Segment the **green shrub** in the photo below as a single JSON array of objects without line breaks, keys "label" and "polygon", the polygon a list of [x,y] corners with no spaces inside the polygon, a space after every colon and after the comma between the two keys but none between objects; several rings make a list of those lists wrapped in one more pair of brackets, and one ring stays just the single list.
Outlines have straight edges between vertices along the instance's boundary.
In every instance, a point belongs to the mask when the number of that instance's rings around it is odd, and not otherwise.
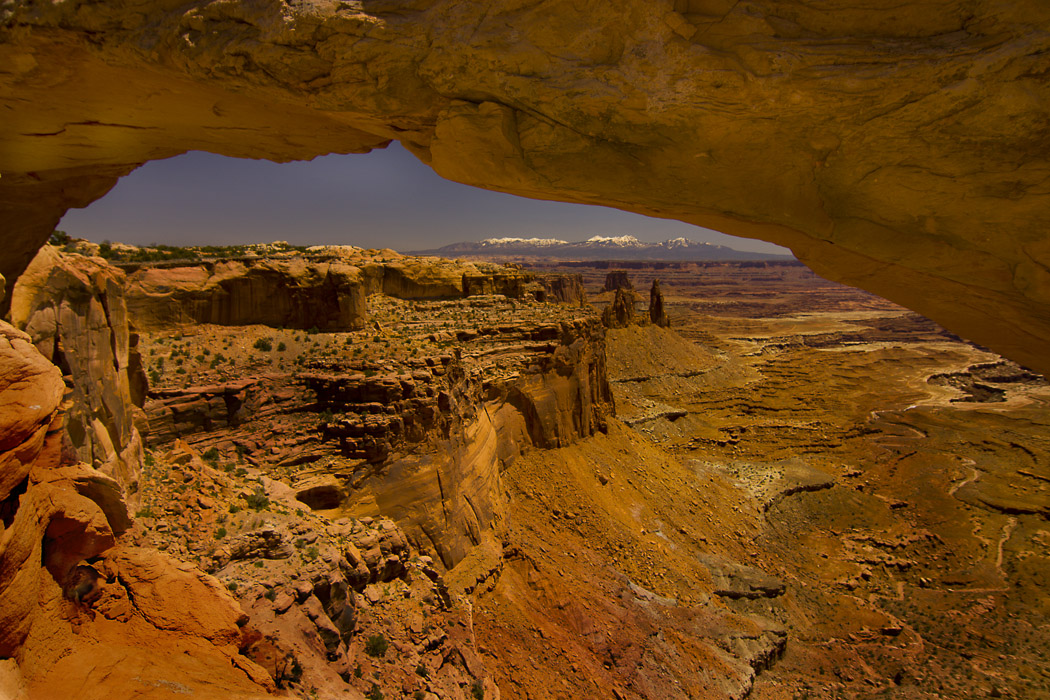
[{"label": "green shrub", "polygon": [[357,664],[354,670],[354,676],[359,679],[363,677],[363,672],[362,668],[360,664]]},{"label": "green shrub", "polygon": [[231,592],[236,592],[236,591],[238,587],[236,582],[229,582],[227,585],[228,590]]},{"label": "green shrub", "polygon": [[215,539],[221,539],[225,537],[227,533],[226,527],[219,527],[215,532]]},{"label": "green shrub", "polygon": [[256,340],[253,345],[253,348],[257,349],[264,352],[268,352],[272,350],[272,343],[270,339],[264,337]]},{"label": "green shrub", "polygon": [[365,648],[365,653],[374,658],[378,658],[384,656],[389,647],[389,641],[381,634],[371,635],[366,641]]},{"label": "green shrub", "polygon": [[270,501],[260,488],[257,488],[254,494],[249,494],[244,497],[248,507],[252,508],[258,512],[269,507]]},{"label": "green shrub", "polygon": [[71,242],[71,236],[66,232],[59,230],[55,230],[49,238],[49,244],[55,246],[65,246]]},{"label": "green shrub", "polygon": [[483,683],[480,679],[475,681],[472,685],[471,690],[472,697],[476,700],[484,700],[484,687]]},{"label": "green shrub", "polygon": [[234,514],[240,511],[240,507],[233,503],[232,502],[229,506],[229,513]]},{"label": "green shrub", "polygon": [[220,454],[217,448],[213,446],[203,453],[202,458],[212,466],[216,466],[220,456]]},{"label": "green shrub", "polygon": [[272,602],[276,599],[277,592],[276,588],[270,588],[263,596],[268,600]]},{"label": "green shrub", "polygon": [[367,700],[383,700],[384,696],[379,687],[376,683],[373,683],[371,688],[366,695]]},{"label": "green shrub", "polygon": [[282,340],[277,346],[277,351],[282,352],[286,350],[286,345]]}]

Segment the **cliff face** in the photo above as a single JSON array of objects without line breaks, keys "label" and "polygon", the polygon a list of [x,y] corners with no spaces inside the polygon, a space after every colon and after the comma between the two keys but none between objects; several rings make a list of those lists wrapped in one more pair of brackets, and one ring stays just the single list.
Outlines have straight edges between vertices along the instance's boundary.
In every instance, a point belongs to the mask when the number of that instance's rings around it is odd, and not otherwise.
[{"label": "cliff face", "polygon": [[15,326],[26,331],[45,358],[58,366],[64,375],[70,402],[66,411],[65,429],[77,458],[112,477],[133,495],[142,460],[142,440],[139,428],[146,428],[142,410],[146,381],[137,347],[138,336],[130,330],[125,296],[126,282],[124,273],[99,259],[59,253],[55,248],[45,245],[22,276],[13,293],[11,315]]},{"label": "cliff face", "polygon": [[140,328],[158,328],[205,323],[221,325],[242,325],[257,324],[329,330],[349,330],[362,327],[367,316],[361,270],[353,266],[337,262],[307,262],[299,257],[286,260],[226,261],[179,267],[147,267],[130,273],[127,286],[128,310]]},{"label": "cliff face", "polygon": [[498,530],[503,508],[499,471],[528,447],[565,446],[603,430],[613,409],[605,365],[604,329],[595,317],[560,323],[484,328],[473,336],[494,346],[488,353],[521,368],[503,376],[479,368],[476,359],[449,354],[427,357],[384,372],[328,359],[296,374],[271,373],[218,384],[152,390],[147,405],[151,448],[159,449],[179,438],[228,450],[233,444],[254,463],[266,463],[293,471],[302,464],[312,474],[327,473],[335,477],[322,483],[311,477],[292,481],[302,501],[324,511],[361,517],[383,515],[395,519],[416,546],[426,546],[450,569]]},{"label": "cliff face", "polygon": [[405,5],[370,4],[193,2],[176,9],[163,3],[13,2],[2,10],[3,73],[0,91],[11,121],[3,133],[4,175],[0,193],[7,244],[0,273],[13,281],[68,207],[88,204],[141,162],[197,149],[240,157],[304,159],[328,152],[361,153],[397,139],[441,175],[461,182],[533,197],[616,206],[787,245],[821,275],[878,292],[1041,371],[1050,370],[1043,348],[1050,339],[1050,252],[1043,234],[1050,222],[1047,99],[1049,8],[1041,1],[940,0],[904,5],[876,0],[812,4],[798,0],[602,3],[561,1],[535,6],[426,0]]}]

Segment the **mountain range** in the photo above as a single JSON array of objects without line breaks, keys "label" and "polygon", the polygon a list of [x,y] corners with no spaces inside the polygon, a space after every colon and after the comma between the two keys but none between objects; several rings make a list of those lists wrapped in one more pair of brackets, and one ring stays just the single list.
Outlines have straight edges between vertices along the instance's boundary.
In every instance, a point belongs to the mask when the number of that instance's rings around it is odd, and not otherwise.
[{"label": "mountain range", "polygon": [[570,260],[634,260],[679,261],[724,260],[790,260],[793,256],[742,251],[725,246],[704,242],[697,242],[681,237],[658,242],[644,242],[631,235],[609,237],[594,236],[584,241],[572,242],[554,238],[520,238],[516,237],[490,238],[479,241],[454,243],[435,249],[411,252],[415,254],[448,257],[534,257]]}]

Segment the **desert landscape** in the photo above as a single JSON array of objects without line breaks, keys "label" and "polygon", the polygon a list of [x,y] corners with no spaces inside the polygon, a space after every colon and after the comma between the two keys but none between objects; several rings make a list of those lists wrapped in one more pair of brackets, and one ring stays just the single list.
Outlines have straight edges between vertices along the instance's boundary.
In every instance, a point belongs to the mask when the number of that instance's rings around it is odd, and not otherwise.
[{"label": "desert landscape", "polygon": [[[365,700],[1048,697],[1048,374],[1050,365],[1050,4],[1036,0],[731,0],[515,1],[217,0],[114,2],[6,0],[0,8],[0,685],[4,700],[312,697]],[[435,233],[444,213],[416,218],[409,248],[384,229],[366,249],[348,245],[368,227],[353,207],[338,220],[337,235],[313,238],[305,199],[228,178],[177,204],[202,211],[245,184],[253,214],[276,202],[285,242],[262,243],[247,225],[226,241],[219,208],[206,226],[174,228],[161,245],[60,231],[62,221],[154,163],[198,152],[273,164],[393,150],[451,182],[534,200],[593,205],[773,244],[794,258],[739,256],[725,248],[610,229],[577,243],[556,223],[503,227],[447,239]],[[396,213],[427,199],[406,177],[380,182]],[[304,174],[306,190],[340,201],[365,185]],[[471,219],[481,212],[446,198],[440,211]],[[534,254],[523,240],[556,247],[562,258]],[[164,223],[145,196],[149,225]]]},{"label": "desert landscape", "polygon": [[[436,698],[680,698],[1049,697],[1045,579],[1050,570],[1050,472],[1046,470],[1049,385],[1042,377],[877,296],[820,279],[795,261],[473,263],[341,247],[298,249],[282,243],[150,262],[139,248],[73,242],[43,248],[13,291],[12,320],[64,374],[63,428],[56,427],[52,480],[71,479],[103,517],[42,532],[41,608],[26,599],[16,612],[27,622],[14,658],[54,660],[5,668],[4,687],[12,697],[52,698],[86,688],[104,698],[116,688],[155,698],[190,688],[215,697]],[[184,659],[157,666],[146,650],[179,648]],[[26,510],[6,500],[9,526]]]}]

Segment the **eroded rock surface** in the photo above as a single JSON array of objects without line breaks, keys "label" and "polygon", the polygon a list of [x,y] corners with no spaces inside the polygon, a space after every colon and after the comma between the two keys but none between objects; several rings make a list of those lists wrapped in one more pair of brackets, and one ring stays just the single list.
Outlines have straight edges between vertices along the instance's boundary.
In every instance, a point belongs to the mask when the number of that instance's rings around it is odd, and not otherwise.
[{"label": "eroded rock surface", "polygon": [[133,494],[142,460],[142,439],[139,428],[145,429],[145,416],[141,409],[145,396],[147,382],[138,351],[138,335],[130,329],[126,301],[126,279],[124,273],[100,259],[62,253],[52,246],[44,246],[20,279],[12,296],[11,318],[14,325],[26,331],[43,356],[61,369],[70,395],[65,421],[66,432],[78,459],[111,476]]},{"label": "eroded rock surface", "polygon": [[1050,275],[1047,271],[1048,173],[1047,81],[1050,10],[1038,0],[1010,4],[937,0],[906,5],[884,2],[812,4],[769,0],[690,2],[477,4],[442,1],[340,5],[317,0],[298,4],[194,2],[176,9],[163,5],[14,2],[3,9],[1,94],[11,120],[3,136],[3,179],[0,190],[8,243],[0,273],[14,280],[69,206],[85,206],[140,163],[197,148],[233,156],[290,160],[331,152],[362,152],[397,139],[446,178],[521,195],[605,204],[788,245],[820,274],[876,291],[1041,371],[1050,369],[1043,348],[1050,337]]},{"label": "eroded rock surface", "polygon": [[196,692],[234,698],[264,698],[274,687],[264,671],[238,652],[243,614],[213,578],[157,552],[135,548],[121,538],[131,525],[120,484],[64,452],[61,403],[64,389],[60,371],[36,351],[28,336],[0,322],[0,359],[4,413],[0,414],[0,524],[0,656],[6,660],[1,687],[17,700],[58,697],[104,698],[116,695],[146,695],[161,687],[176,691],[191,688]]}]

